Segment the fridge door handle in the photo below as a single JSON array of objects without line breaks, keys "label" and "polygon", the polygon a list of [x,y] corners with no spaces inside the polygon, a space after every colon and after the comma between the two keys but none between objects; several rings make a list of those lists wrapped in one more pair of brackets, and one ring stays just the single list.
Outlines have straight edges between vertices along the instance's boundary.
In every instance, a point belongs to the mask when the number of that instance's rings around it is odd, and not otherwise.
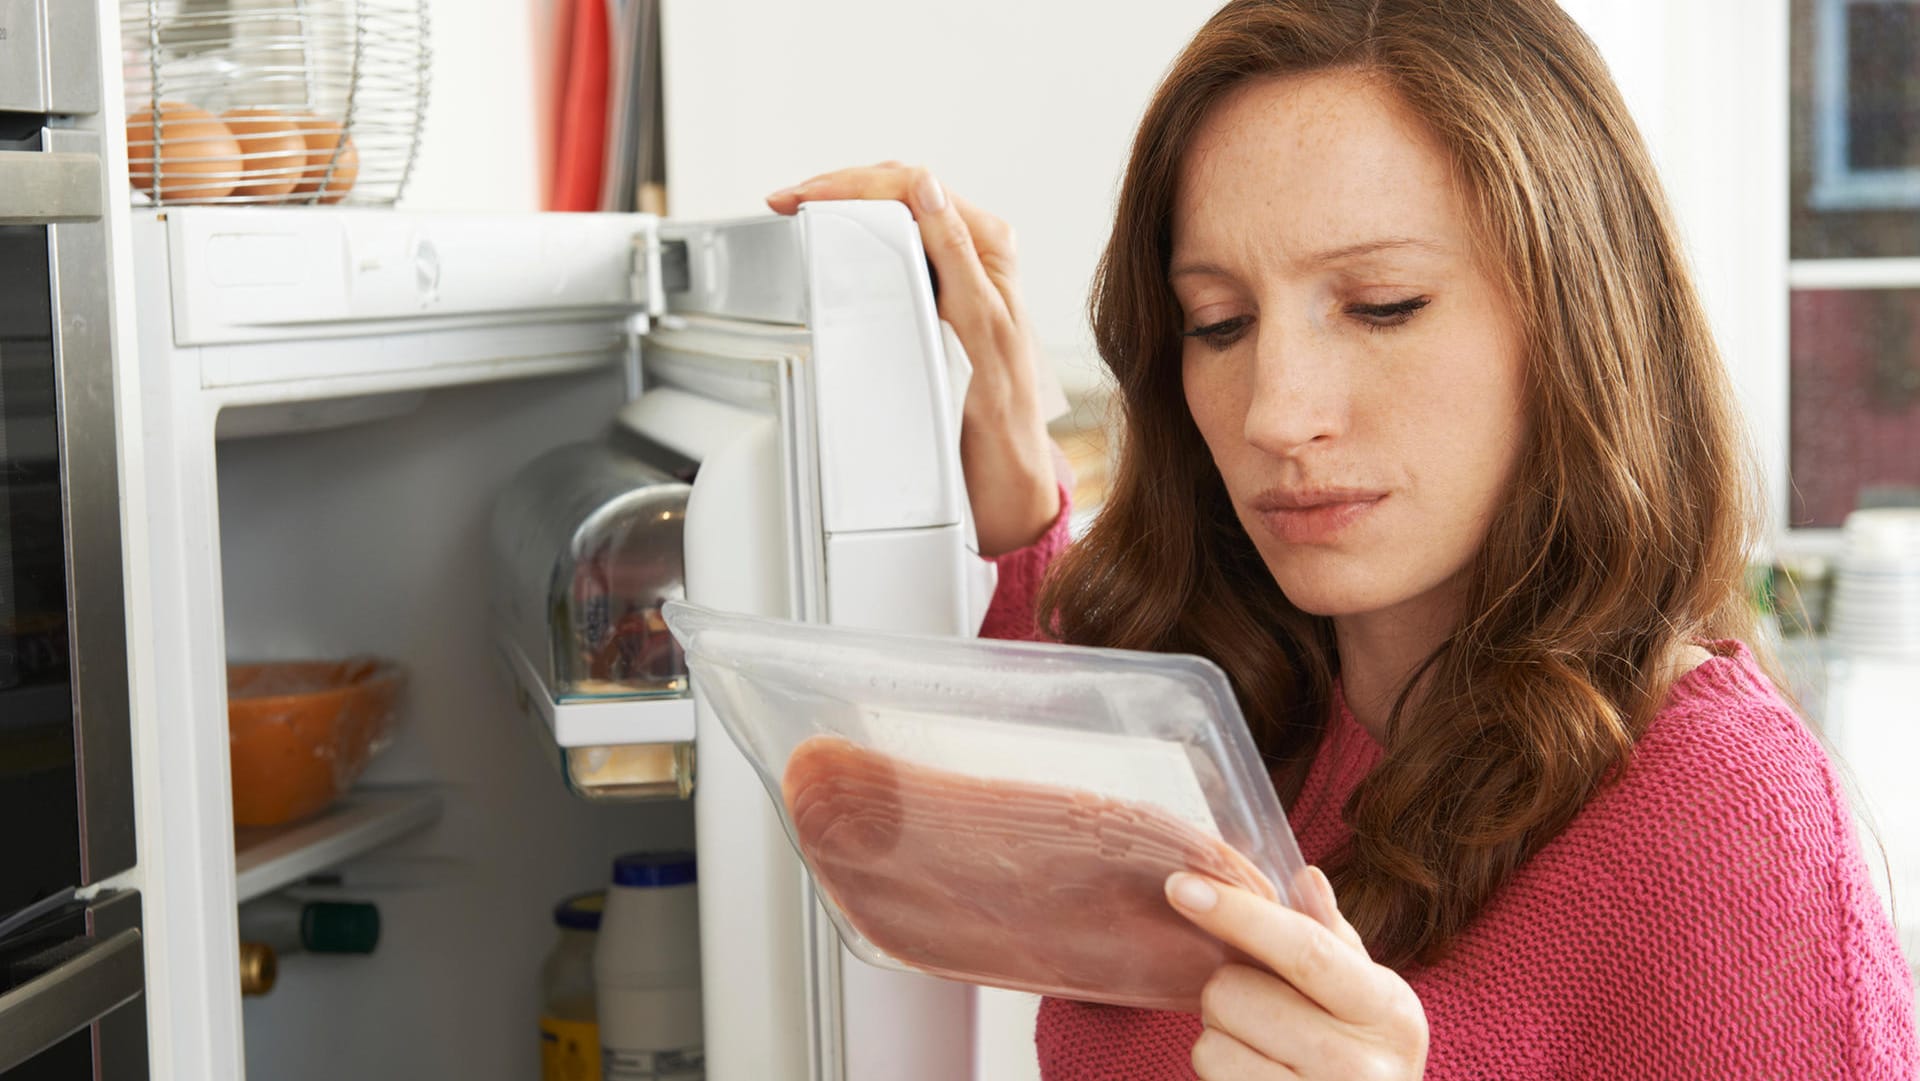
[{"label": "fridge door handle", "polygon": [[144,988],[144,966],[141,931],[130,927],[95,943],[71,959],[0,996],[0,1073],[4,1073],[141,994]]},{"label": "fridge door handle", "polygon": [[0,225],[31,225],[98,220],[103,214],[102,166],[97,154],[66,152],[17,151],[0,153]]}]

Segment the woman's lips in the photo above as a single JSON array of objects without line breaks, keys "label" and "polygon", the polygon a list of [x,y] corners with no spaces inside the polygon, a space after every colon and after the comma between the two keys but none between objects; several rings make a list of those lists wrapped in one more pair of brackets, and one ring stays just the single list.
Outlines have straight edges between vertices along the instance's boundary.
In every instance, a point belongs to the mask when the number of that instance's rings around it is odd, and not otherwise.
[{"label": "woman's lips", "polygon": [[1374,510],[1386,498],[1383,494],[1339,498],[1307,505],[1291,506],[1276,505],[1276,501],[1266,501],[1258,510],[1259,518],[1268,531],[1281,541],[1296,544],[1328,543]]}]

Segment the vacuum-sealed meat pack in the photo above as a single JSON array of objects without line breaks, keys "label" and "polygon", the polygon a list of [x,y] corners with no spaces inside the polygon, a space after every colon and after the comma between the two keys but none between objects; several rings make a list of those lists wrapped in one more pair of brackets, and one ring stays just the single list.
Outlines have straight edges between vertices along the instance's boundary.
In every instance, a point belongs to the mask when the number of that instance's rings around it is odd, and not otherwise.
[{"label": "vacuum-sealed meat pack", "polygon": [[674,601],[665,619],[685,650],[694,687],[759,772],[848,949],[870,963],[994,986],[1120,1005],[1196,1010],[1201,986],[1219,965],[1239,956],[1172,910],[1162,892],[1168,874],[1189,869],[1288,903],[1303,862],[1223,673],[1200,658],[1054,645],[887,634],[724,614]]}]

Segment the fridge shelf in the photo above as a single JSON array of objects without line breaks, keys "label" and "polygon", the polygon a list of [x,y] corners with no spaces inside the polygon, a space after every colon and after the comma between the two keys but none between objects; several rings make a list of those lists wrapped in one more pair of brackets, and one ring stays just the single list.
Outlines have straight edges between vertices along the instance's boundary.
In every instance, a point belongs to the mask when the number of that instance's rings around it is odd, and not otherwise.
[{"label": "fridge shelf", "polygon": [[347,861],[421,829],[439,819],[443,804],[437,791],[419,786],[357,789],[318,818],[279,827],[235,829],[236,901],[242,903],[299,881],[308,876]]}]

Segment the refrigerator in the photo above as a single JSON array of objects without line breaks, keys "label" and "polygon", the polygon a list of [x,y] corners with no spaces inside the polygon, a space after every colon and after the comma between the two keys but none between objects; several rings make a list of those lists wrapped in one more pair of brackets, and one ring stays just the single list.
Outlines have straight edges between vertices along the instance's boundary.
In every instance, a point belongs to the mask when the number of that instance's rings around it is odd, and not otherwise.
[{"label": "refrigerator", "polygon": [[[133,211],[130,224],[136,407],[122,436],[138,463],[144,519],[129,545],[130,667],[139,683],[135,734],[151,1075],[162,1080],[536,1076],[540,961],[554,940],[554,902],[606,882],[612,856],[631,849],[689,847],[698,851],[706,1076],[717,1081],[998,1081],[1032,1075],[1032,999],[868,967],[843,952],[755,774],[697,698],[595,713],[551,700],[502,653],[488,545],[490,509],[517,472],[551,450],[620,428],[692,480],[684,511],[684,595],[699,604],[808,621],[953,635],[973,634],[992,587],[973,551],[957,442],[965,358],[947,348],[915,222],[898,203],[818,203],[792,217],[691,224],[636,214],[434,215],[385,210],[182,207]],[[311,823],[235,833],[229,792],[227,661],[354,655],[391,656],[410,673],[400,734],[345,801]],[[236,906],[285,890],[377,903],[382,941],[371,957],[289,957],[271,994],[241,999]],[[580,799],[549,763],[580,742],[684,745],[694,769],[687,797],[607,804]]]}]

